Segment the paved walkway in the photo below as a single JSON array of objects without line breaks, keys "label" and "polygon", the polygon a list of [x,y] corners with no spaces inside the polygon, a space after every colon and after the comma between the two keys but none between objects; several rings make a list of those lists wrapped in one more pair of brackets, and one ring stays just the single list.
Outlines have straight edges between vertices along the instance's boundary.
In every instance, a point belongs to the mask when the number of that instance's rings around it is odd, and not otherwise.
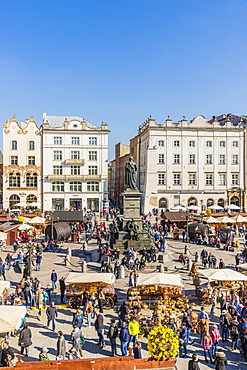
[{"label": "paved walkway", "polygon": [[[70,271],[81,271],[80,262],[83,256],[80,244],[65,243],[63,249],[56,252],[44,252],[41,267],[41,271],[33,272],[33,276],[39,279],[43,288],[50,282],[50,274],[52,269],[56,270],[58,277],[67,276]],[[37,311],[28,309],[27,319],[33,334],[33,344],[30,349],[30,356],[27,360],[37,360],[40,349],[45,346],[49,349],[49,353],[50,359],[55,359],[56,349],[57,334],[46,328],[46,316],[45,311],[42,311],[42,318],[40,322],[37,319]],[[90,357],[109,356],[110,352],[110,345],[108,340],[105,349],[100,349],[97,345],[97,336],[93,326],[90,328],[86,327],[87,323],[85,321],[82,328],[83,335],[87,338],[83,349],[84,357],[88,358]],[[63,330],[67,343],[67,350],[72,346],[68,339],[72,328],[71,324],[73,311],[65,306],[58,306],[59,317],[58,317],[56,330]],[[225,343],[222,347],[227,350],[227,354],[229,362],[228,370],[237,369],[247,369],[246,363],[238,352],[230,352],[230,343]],[[236,252],[228,252],[212,248],[207,248],[207,250],[215,254],[218,259],[223,258],[227,266],[232,267],[235,263],[235,258]],[[205,364],[201,347],[198,341],[198,335],[194,335],[196,342],[193,346],[188,346],[188,351],[190,355],[195,352],[199,354],[201,370],[214,368],[213,364]],[[186,295],[192,295],[191,299],[195,300],[194,288],[186,270],[181,270],[181,274],[184,284]],[[184,244],[179,241],[174,241],[169,238],[170,250],[176,258],[184,250]],[[124,298],[127,290],[128,277],[122,280],[116,280],[116,289],[119,297]],[[13,289],[16,283],[21,279],[21,275],[15,273],[12,269],[6,273],[7,279],[11,281],[11,288]],[[116,309],[103,312],[104,316],[106,333],[110,322],[110,318],[116,317]],[[71,263],[75,266],[64,266],[65,249],[68,247],[72,249]],[[178,370],[183,370],[187,368],[186,364],[189,359],[177,359]],[[19,353],[18,338],[10,338],[10,344],[15,348],[15,352]],[[141,338],[143,357],[147,357],[147,340]],[[190,250],[194,253],[197,251],[201,252],[202,247],[190,244]],[[210,319],[213,322],[219,323],[219,311],[216,309],[216,315]],[[59,293],[57,289],[53,297],[54,301],[59,305]],[[89,249],[94,249],[96,246],[92,240],[89,244]],[[1,252],[2,258],[5,258],[6,252]],[[120,355],[120,342],[118,342],[118,352]],[[118,306],[123,301],[119,298]],[[198,305],[195,309],[199,309]]]}]

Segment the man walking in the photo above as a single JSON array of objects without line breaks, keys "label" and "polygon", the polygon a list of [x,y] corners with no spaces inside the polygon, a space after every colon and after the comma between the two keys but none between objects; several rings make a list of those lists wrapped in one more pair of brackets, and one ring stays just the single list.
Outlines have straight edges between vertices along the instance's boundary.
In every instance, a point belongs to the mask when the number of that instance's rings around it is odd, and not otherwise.
[{"label": "man walking", "polygon": [[105,343],[103,335],[104,333],[104,319],[102,314],[98,311],[96,312],[95,329],[96,330],[99,338],[99,342],[96,344],[102,347],[100,348],[104,348],[105,347]]},{"label": "man walking", "polygon": [[55,306],[54,302],[51,302],[50,306],[48,307],[46,311],[47,319],[47,328],[49,328],[50,322],[51,320],[52,322],[52,329],[54,333],[56,329],[56,323],[55,319],[56,319],[58,315],[57,310]]},{"label": "man walking", "polygon": [[120,331],[120,335],[121,347],[122,356],[126,356],[128,355],[127,350],[128,345],[130,340],[130,334],[127,326],[125,321],[122,321],[122,327]]},{"label": "man walking", "polygon": [[111,324],[109,328],[108,335],[107,333],[107,338],[109,338],[111,345],[111,355],[113,356],[117,355],[117,350],[116,339],[118,335],[118,328],[115,322],[115,319],[111,319]]},{"label": "man walking", "polygon": [[4,276],[3,277],[6,282],[5,270],[6,272],[6,267],[2,260],[0,262],[0,276]]},{"label": "man walking", "polygon": [[51,277],[52,287],[52,291],[54,291],[56,289],[57,275],[55,271],[56,270],[52,270]]},{"label": "man walking", "polygon": [[36,258],[36,271],[40,271],[40,267],[42,258],[42,256],[39,252]]}]

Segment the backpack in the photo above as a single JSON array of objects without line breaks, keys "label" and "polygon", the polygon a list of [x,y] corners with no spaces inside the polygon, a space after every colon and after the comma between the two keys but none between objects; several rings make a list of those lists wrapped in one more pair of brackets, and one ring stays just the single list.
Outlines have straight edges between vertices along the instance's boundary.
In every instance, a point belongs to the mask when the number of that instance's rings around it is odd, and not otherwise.
[{"label": "backpack", "polygon": [[234,325],[231,329],[231,334],[234,336],[238,336],[239,332],[237,326]]}]

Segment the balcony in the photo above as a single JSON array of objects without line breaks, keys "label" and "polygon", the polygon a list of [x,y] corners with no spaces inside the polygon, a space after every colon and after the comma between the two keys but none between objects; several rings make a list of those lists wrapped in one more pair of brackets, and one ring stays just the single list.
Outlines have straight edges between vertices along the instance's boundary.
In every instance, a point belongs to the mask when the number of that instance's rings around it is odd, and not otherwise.
[{"label": "balcony", "polygon": [[83,159],[65,159],[65,165],[73,165],[84,166],[85,162],[85,160]]},{"label": "balcony", "polygon": [[65,175],[66,174],[60,175],[56,175],[52,174],[47,176],[49,182],[50,181],[91,181],[89,180],[93,181],[98,180],[99,182],[102,178],[102,175],[80,175],[82,174],[74,175],[69,174]]}]

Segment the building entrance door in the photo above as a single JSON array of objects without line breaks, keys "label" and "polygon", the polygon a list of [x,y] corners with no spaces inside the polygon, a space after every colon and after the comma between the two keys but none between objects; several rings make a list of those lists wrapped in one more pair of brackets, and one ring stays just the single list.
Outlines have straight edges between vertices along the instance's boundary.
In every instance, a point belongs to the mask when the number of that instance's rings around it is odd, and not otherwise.
[{"label": "building entrance door", "polygon": [[81,197],[80,199],[77,198],[73,199],[74,198],[70,199],[70,210],[74,210],[72,211],[78,210],[78,211],[82,210],[82,201]]}]

